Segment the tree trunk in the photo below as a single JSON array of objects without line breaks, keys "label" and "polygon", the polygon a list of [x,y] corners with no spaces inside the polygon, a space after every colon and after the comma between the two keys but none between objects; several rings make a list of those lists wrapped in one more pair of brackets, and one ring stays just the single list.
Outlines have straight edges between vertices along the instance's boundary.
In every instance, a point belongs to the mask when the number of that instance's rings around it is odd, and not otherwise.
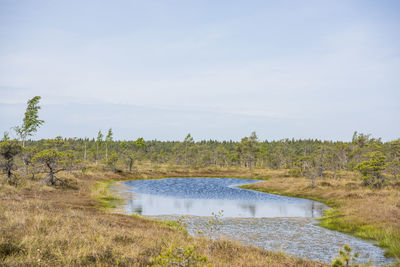
[{"label": "tree trunk", "polygon": [[87,150],[86,144],[85,142],[85,144],[84,148],[85,146],[84,151],[84,161],[86,161],[87,157],[87,152],[86,148]]},{"label": "tree trunk", "polygon": [[106,142],[106,161],[108,158],[108,146]]},{"label": "tree trunk", "polygon": [[98,150],[98,143],[96,143],[96,166],[97,164],[99,155]]},{"label": "tree trunk", "polygon": [[131,158],[129,162],[129,172],[133,171],[132,170],[133,163],[133,159]]},{"label": "tree trunk", "polygon": [[315,188],[316,184],[316,175],[315,174],[311,174],[311,179],[312,185],[311,183],[312,188]]},{"label": "tree trunk", "polygon": [[50,182],[53,186],[55,184],[54,177],[54,172],[52,168],[50,170],[50,175],[49,173],[50,177]]},{"label": "tree trunk", "polygon": [[29,161],[27,159],[23,159],[23,162],[25,166],[25,175],[28,175],[29,165]]},{"label": "tree trunk", "polygon": [[54,168],[50,165],[52,164],[46,164],[49,169],[49,181],[51,185],[54,185],[55,184],[54,177]]}]

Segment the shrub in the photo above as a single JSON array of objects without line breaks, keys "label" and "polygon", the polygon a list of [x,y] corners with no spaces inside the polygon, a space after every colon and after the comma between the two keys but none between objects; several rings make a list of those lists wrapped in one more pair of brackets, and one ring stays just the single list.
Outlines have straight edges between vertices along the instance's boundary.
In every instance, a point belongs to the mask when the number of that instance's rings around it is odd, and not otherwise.
[{"label": "shrub", "polygon": [[300,177],[301,175],[301,174],[300,170],[296,169],[297,168],[292,168],[291,170],[290,168],[288,172],[289,176],[296,177]]},{"label": "shrub", "polygon": [[193,267],[212,266],[210,265],[206,265],[207,257],[194,253],[195,247],[193,246],[180,247],[175,245],[171,245],[168,249],[164,248],[159,256],[154,259],[152,266],[163,267],[171,266],[184,267]]},{"label": "shrub", "polygon": [[339,257],[335,258],[332,263],[331,267],[340,267],[344,266],[348,267],[349,266],[357,267],[360,265],[352,265],[352,261],[353,263],[358,257],[359,256],[358,253],[352,253],[352,249],[349,245],[345,244],[342,249],[339,250]]},{"label": "shrub", "polygon": [[361,174],[362,176],[363,184],[366,185],[372,186],[376,188],[380,188],[384,185],[385,178],[382,173],[385,168],[385,160],[386,158],[381,152],[377,151],[379,152],[374,152],[370,154],[369,159],[368,161],[364,161],[357,165],[356,168]]}]

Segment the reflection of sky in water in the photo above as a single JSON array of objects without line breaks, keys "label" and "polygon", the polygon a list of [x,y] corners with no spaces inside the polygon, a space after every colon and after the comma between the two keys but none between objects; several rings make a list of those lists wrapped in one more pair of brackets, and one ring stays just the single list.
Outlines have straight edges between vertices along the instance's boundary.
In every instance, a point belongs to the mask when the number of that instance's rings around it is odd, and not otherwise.
[{"label": "reflection of sky in water", "polygon": [[213,212],[224,210],[224,217],[320,217],[325,206],[323,204],[310,200],[280,196],[264,193],[236,188],[235,186],[257,182],[257,180],[218,178],[167,178],[169,179],[147,180],[129,181],[124,183],[129,186],[132,196],[124,210],[130,213],[138,213],[144,215],[186,215],[209,216]]}]

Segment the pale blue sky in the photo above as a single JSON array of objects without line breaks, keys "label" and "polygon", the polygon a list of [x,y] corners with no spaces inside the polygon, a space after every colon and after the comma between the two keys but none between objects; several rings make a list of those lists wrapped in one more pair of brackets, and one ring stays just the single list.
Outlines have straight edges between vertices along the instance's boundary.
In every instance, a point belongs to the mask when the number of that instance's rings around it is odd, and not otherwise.
[{"label": "pale blue sky", "polygon": [[355,130],[388,140],[400,138],[400,1],[335,0],[329,1],[182,1],[175,0],[145,1],[26,1],[0,0],[0,132],[8,131],[11,127],[21,123],[27,100],[36,95],[42,96],[40,117],[46,121],[35,138],[61,136],[74,137],[94,137],[99,129],[105,131],[112,126],[117,139],[135,139],[142,135],[145,139],[180,140],[189,132],[197,139],[238,140],[256,130],[261,139],[302,138],[314,138],[336,140],[349,140]]}]

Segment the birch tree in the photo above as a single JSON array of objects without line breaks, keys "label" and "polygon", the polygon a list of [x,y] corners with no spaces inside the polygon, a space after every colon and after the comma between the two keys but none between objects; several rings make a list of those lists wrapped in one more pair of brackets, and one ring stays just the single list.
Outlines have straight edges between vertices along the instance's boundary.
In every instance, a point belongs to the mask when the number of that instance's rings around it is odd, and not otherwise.
[{"label": "birch tree", "polygon": [[27,137],[32,136],[37,130],[44,122],[44,121],[39,119],[38,112],[41,107],[38,105],[41,98],[40,96],[36,96],[26,102],[28,106],[27,106],[25,114],[22,125],[14,127],[15,130],[17,134],[20,138],[22,142],[22,146],[25,147],[25,144]]},{"label": "birch tree", "polygon": [[96,166],[99,159],[99,149],[101,146],[103,139],[103,135],[101,131],[100,129],[98,132],[98,134],[96,140]]},{"label": "birch tree", "polygon": [[108,131],[107,135],[105,139],[106,149],[106,162],[108,159],[108,145],[111,144],[112,140],[113,142],[113,133],[111,127]]}]

